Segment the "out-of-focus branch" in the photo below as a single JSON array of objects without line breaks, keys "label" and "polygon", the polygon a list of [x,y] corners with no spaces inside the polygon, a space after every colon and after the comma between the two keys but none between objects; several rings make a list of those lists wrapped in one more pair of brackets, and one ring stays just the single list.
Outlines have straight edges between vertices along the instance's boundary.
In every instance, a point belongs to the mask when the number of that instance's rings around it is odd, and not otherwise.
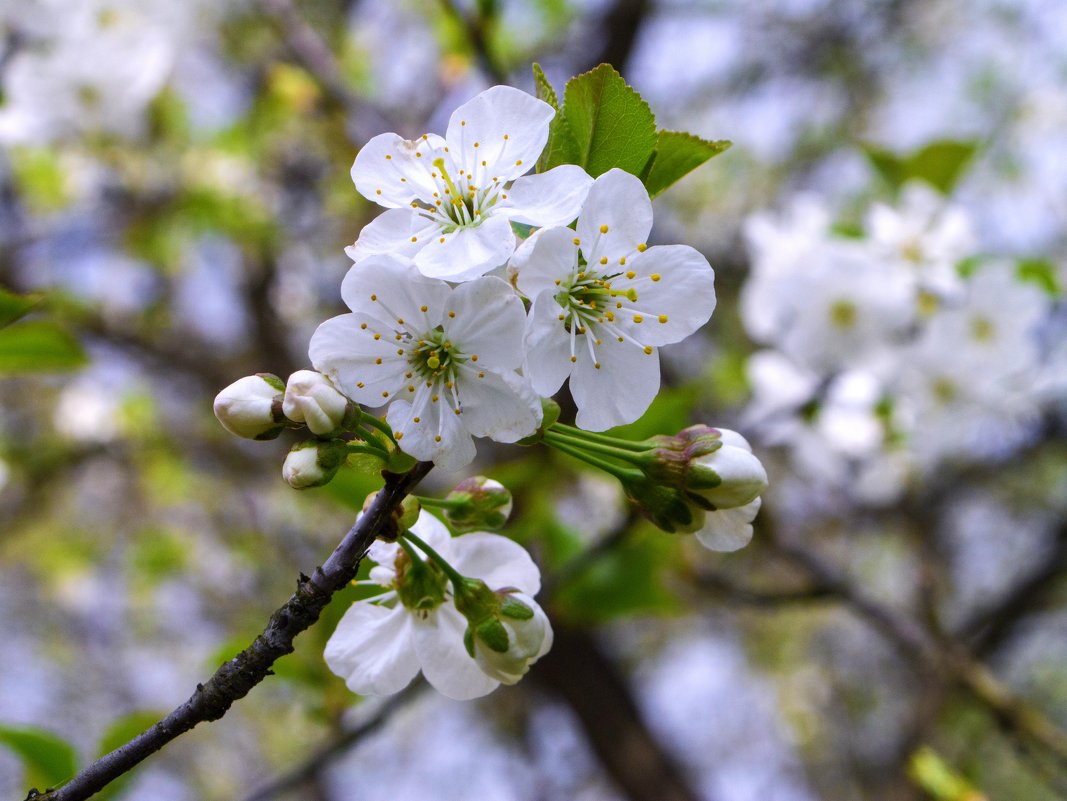
[{"label": "out-of-focus branch", "polygon": [[260,5],[273,20],[289,51],[299,64],[315,79],[330,101],[342,109],[355,120],[363,138],[369,138],[370,132],[388,131],[392,127],[378,111],[350,90],[346,82],[336,59],[328,44],[307,21],[293,0],[260,0]]},{"label": "out-of-focus branch", "polygon": [[564,700],[577,715],[590,745],[608,774],[631,801],[698,801],[698,797],[683,779],[681,770],[648,730],[626,683],[611,659],[603,653],[589,633],[558,626],[552,650],[537,663],[530,676]]},{"label": "out-of-focus branch", "polygon": [[247,796],[243,801],[268,801],[287,791],[296,789],[313,780],[332,762],[349,751],[360,742],[383,726],[397,710],[409,703],[426,685],[421,682],[412,685],[388,700],[369,719],[350,729],[341,733],[293,768]]},{"label": "out-of-focus branch", "polygon": [[441,5],[445,13],[462,27],[482,69],[497,83],[507,83],[507,72],[492,52],[488,39],[488,30],[494,21],[494,16],[490,13],[481,13],[475,16],[468,16],[461,11],[452,0],[441,0]]},{"label": "out-of-focus branch", "polygon": [[651,0],[616,0],[603,18],[603,32],[604,38],[602,47],[586,65],[590,69],[601,63],[611,64],[618,72],[623,72],[633,50],[640,28],[651,10],[652,5]]},{"label": "out-of-focus branch", "polygon": [[221,666],[207,682],[198,686],[194,694],[159,723],[90,765],[62,787],[40,794],[33,790],[28,797],[44,801],[81,801],[90,797],[170,742],[202,722],[217,720],[224,716],[233,703],[243,697],[268,676],[275,661],[293,650],[294,638],[315,623],[333,595],[353,579],[367,550],[377,537],[396,528],[395,514],[404,498],[432,468],[431,463],[418,463],[409,473],[388,476],[384,487],[365,514],[354,524],[331,555],[310,577],[301,575],[294,595],[272,615],[265,629],[248,648]]}]

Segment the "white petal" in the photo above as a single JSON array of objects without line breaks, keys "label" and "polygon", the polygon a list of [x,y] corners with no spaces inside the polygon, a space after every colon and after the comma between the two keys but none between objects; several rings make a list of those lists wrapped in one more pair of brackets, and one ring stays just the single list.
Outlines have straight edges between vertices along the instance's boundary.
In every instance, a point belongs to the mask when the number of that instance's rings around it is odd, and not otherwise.
[{"label": "white petal", "polygon": [[487,276],[459,285],[448,299],[447,312],[442,322],[447,338],[469,357],[478,356],[471,366],[500,371],[517,369],[522,364],[522,336],[526,315],[523,303],[508,284],[499,278]]},{"label": "white petal", "polygon": [[395,569],[395,563],[396,557],[400,550],[400,546],[394,542],[388,542],[381,540],[375,540],[368,549],[367,556],[379,565],[391,571]]},{"label": "white petal", "polygon": [[561,165],[543,173],[519,177],[506,192],[507,198],[495,212],[506,215],[514,221],[540,227],[567,226],[576,219],[594,180],[578,165]]},{"label": "white petal", "polygon": [[356,263],[370,256],[380,254],[388,254],[410,257],[417,253],[439,228],[437,224],[410,208],[396,208],[387,210],[379,215],[363,228],[356,242],[345,249],[345,253]]},{"label": "white petal", "polygon": [[613,262],[636,251],[638,244],[645,244],[651,230],[653,217],[651,203],[647,192],[639,179],[623,170],[615,168],[600,176],[594,181],[578,219],[577,230],[583,253],[590,264],[598,263],[602,256]]},{"label": "white petal", "polygon": [[465,364],[462,386],[459,391],[462,404],[462,422],[468,431],[476,436],[487,436],[498,442],[509,443],[533,434],[541,423],[542,411],[540,400],[530,387],[528,381],[514,373],[498,373],[487,371],[477,371]]},{"label": "white petal", "polygon": [[707,513],[705,524],[696,534],[697,539],[706,547],[714,551],[731,552],[744,547],[751,541],[753,534],[752,521],[758,512],[762,502],[761,498],[757,498],[745,506]]},{"label": "white petal", "polygon": [[[444,395],[441,387],[427,388],[422,383],[411,402],[402,396],[388,408],[387,421],[394,431],[404,434],[399,444],[404,452],[422,461],[432,461],[443,470],[458,470],[473,461],[476,451],[471,435],[455,413],[449,396]],[[436,392],[438,401],[431,400]]]},{"label": "white petal", "polygon": [[535,595],[540,589],[540,571],[526,550],[520,545],[504,536],[490,533],[477,532],[453,538],[451,564],[462,574],[483,580],[492,590],[513,587],[531,596]]},{"label": "white petal", "polygon": [[450,288],[442,282],[426,278],[418,272],[410,260],[397,256],[383,254],[369,257],[351,268],[343,279],[341,290],[342,298],[353,311],[367,314],[398,331],[406,330],[417,335],[432,329],[440,320]]},{"label": "white petal", "polygon": [[[372,406],[380,405],[403,385],[407,362],[396,354],[397,347],[390,330],[381,328],[377,320],[366,315],[346,314],[325,321],[315,331],[309,344],[309,357],[316,370],[324,374],[353,401]],[[373,339],[376,332],[381,337],[377,340]]]},{"label": "white petal", "polygon": [[572,371],[573,365],[570,359],[570,338],[558,316],[563,311],[553,296],[553,292],[549,290],[537,295],[532,304],[527,320],[524,340],[525,358],[523,373],[528,377],[535,392],[543,397],[550,397],[555,394]]},{"label": "white petal", "polygon": [[419,671],[419,661],[414,640],[413,616],[400,604],[391,609],[361,600],[353,604],[342,618],[325,647],[324,657],[332,672],[344,678],[349,689],[361,695],[388,695],[403,689]]},{"label": "white petal", "polygon": [[351,176],[358,192],[368,199],[388,208],[404,207],[417,200],[432,202],[436,185],[430,174],[435,156],[435,148],[444,145],[440,137],[428,135],[413,142],[406,140],[394,133],[385,133],[372,138],[358,153],[351,169]]},{"label": "white petal", "polygon": [[559,227],[540,230],[536,235],[522,245],[520,261],[516,282],[520,291],[531,299],[546,290],[555,290],[558,286],[556,282],[565,278],[577,269],[578,261],[578,247],[574,244],[575,234],[570,228]]},{"label": "white petal", "polygon": [[[631,329],[635,337],[644,344],[655,346],[681,341],[693,333],[709,320],[716,305],[713,271],[705,257],[693,248],[683,245],[654,246],[628,260],[625,268],[637,274],[632,281],[613,282],[613,286],[624,290],[631,285],[637,293],[637,300],[634,305],[647,313],[642,324]],[[652,275],[659,277],[656,281],[651,280]]]},{"label": "white petal", "polygon": [[431,685],[445,696],[457,700],[468,700],[486,695],[497,687],[499,683],[485,675],[467,652],[463,643],[463,637],[468,622],[449,601],[440,606],[425,619],[416,620],[414,631],[415,649],[424,674]]},{"label": "white petal", "polygon": [[548,139],[549,124],[556,113],[551,106],[522,91],[506,86],[495,86],[483,92],[457,109],[451,116],[445,136],[453,159],[477,173],[482,161],[488,163],[481,174],[505,181],[522,175],[533,168]]},{"label": "white petal", "polygon": [[415,255],[415,264],[424,276],[456,282],[470,280],[506,263],[516,247],[516,238],[508,220],[502,216],[491,216],[479,225],[461,227],[450,233],[430,238],[428,244]]},{"label": "white petal", "polygon": [[447,559],[451,559],[451,544],[453,539],[447,527],[435,516],[422,508],[415,524],[411,526],[411,530],[421,539]]},{"label": "white petal", "polygon": [[658,351],[653,350],[650,355],[631,343],[607,339],[595,351],[602,368],[597,370],[580,336],[576,349],[577,363],[570,377],[570,388],[579,410],[575,421],[579,427],[592,431],[600,431],[635,421],[645,412],[658,392],[660,381]]}]

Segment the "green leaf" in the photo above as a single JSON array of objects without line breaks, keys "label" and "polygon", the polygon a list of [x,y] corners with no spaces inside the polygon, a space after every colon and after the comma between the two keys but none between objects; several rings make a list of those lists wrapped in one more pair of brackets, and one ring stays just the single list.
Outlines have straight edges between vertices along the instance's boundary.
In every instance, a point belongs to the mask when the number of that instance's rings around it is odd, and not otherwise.
[{"label": "green leaf", "polygon": [[[639,176],[654,153],[657,137],[654,115],[646,102],[610,65],[602,64],[588,72],[571,79],[566,85],[562,117],[573,138],[576,149],[571,162],[582,166],[594,178],[613,168],[619,168]],[[556,161],[553,153],[550,166],[566,162]],[[562,154],[566,148],[558,148]]]},{"label": "green leaf", "polygon": [[871,143],[865,146],[865,153],[873,166],[893,190],[898,190],[907,180],[923,180],[944,194],[949,194],[958,182],[976,151],[978,145],[974,142],[950,140],[936,140],[908,154],[901,154]]},{"label": "green leaf", "polygon": [[0,744],[15,753],[22,761],[25,771],[24,783],[42,790],[70,779],[77,771],[76,756],[74,748],[66,741],[45,730],[33,727],[22,727],[0,726]]},{"label": "green leaf", "polygon": [[1035,284],[1054,298],[1060,294],[1060,284],[1057,270],[1054,264],[1045,260],[1030,259],[1020,261],[1018,267],[1017,274],[1020,280]]},{"label": "green leaf", "polygon": [[542,68],[539,63],[533,63],[532,68],[534,77],[536,97],[552,106],[558,113],[559,109],[558,98],[554,88],[549,81]]},{"label": "green leaf", "polygon": [[[102,756],[118,748],[153,726],[167,714],[161,711],[142,710],[130,713],[119,718],[111,723],[102,736],[97,749],[98,756]],[[101,801],[119,796],[136,775],[137,769],[117,778],[93,797]]]},{"label": "green leaf", "polygon": [[87,357],[77,340],[55,323],[47,321],[30,321],[14,324],[0,329],[0,374],[68,370],[79,367],[86,363]]},{"label": "green leaf", "polygon": [[644,171],[643,179],[650,196],[654,198],[690,172],[708,160],[728,149],[732,143],[727,140],[709,141],[688,133],[662,130],[658,132],[656,149]]},{"label": "green leaf", "polygon": [[29,295],[23,296],[14,294],[0,288],[0,329],[7,326],[24,316],[43,300],[43,295]]}]

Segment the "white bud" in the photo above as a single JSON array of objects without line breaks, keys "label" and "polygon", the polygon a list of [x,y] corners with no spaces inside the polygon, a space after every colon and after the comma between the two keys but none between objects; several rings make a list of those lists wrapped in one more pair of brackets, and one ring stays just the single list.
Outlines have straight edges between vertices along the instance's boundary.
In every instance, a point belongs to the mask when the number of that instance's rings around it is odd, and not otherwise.
[{"label": "white bud", "polygon": [[264,440],[276,438],[285,426],[281,408],[284,385],[277,376],[263,373],[242,378],[223,389],[216,397],[213,406],[215,416],[227,431],[242,438]]},{"label": "white bud", "polygon": [[283,464],[282,473],[285,480],[295,489],[302,489],[321,486],[331,481],[347,457],[347,451],[343,443],[336,441],[328,442],[309,440],[293,446]]},{"label": "white bud", "polygon": [[282,410],[287,418],[295,422],[305,423],[312,433],[321,436],[325,436],[335,432],[342,426],[350,401],[336,389],[326,376],[315,371],[301,370],[291,375],[285,388]]},{"label": "white bud", "polygon": [[[512,685],[518,682],[533,663],[550,650],[553,640],[553,632],[547,616],[539,605],[530,597],[521,593],[508,593],[497,619],[507,633],[508,646],[506,651],[497,651],[489,647],[480,639],[475,637],[473,643],[475,660],[482,671],[490,677],[504,684]],[[528,608],[529,615],[521,617],[509,615],[509,606],[514,610],[516,606]]]},{"label": "white bud", "polygon": [[767,487],[768,479],[765,469],[757,457],[752,454],[749,444],[739,433],[721,428],[723,446],[711,453],[696,458],[692,461],[701,467],[709,469],[719,476],[721,483],[713,488],[704,488],[690,490],[708,501],[717,509],[730,509],[747,505],[757,498]]}]

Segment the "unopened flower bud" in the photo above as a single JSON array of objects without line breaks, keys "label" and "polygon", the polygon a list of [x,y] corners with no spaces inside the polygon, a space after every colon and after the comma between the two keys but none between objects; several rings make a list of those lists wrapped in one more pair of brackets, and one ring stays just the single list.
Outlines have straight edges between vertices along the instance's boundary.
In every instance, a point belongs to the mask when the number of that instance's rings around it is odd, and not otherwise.
[{"label": "unopened flower bud", "polygon": [[347,457],[347,449],[344,443],[340,441],[307,440],[294,446],[285,459],[282,470],[283,477],[295,490],[321,486],[332,480]]},{"label": "unopened flower bud", "polygon": [[698,541],[708,549],[721,552],[732,552],[744,547],[751,541],[753,534],[753,521],[760,508],[762,501],[759,497],[744,506],[708,512],[703,527],[695,533]]},{"label": "unopened flower bud", "polygon": [[475,476],[463,480],[447,495],[445,500],[448,504],[444,510],[445,518],[458,533],[474,531],[498,531],[505,525],[513,506],[511,493],[499,482],[483,476]]},{"label": "unopened flower bud", "polygon": [[749,444],[741,435],[729,430],[721,429],[721,446],[712,452],[692,458],[686,477],[686,487],[688,491],[699,497],[718,510],[735,508],[747,505],[757,498],[768,486],[768,478],[765,470],[759,459],[752,454]]},{"label": "unopened flower bud", "polygon": [[[421,504],[415,496],[408,495],[398,504],[394,508],[394,515],[396,522],[396,535],[400,534],[410,529],[417,521],[421,512]],[[370,493],[365,499],[362,508],[363,513],[367,513],[380,491]],[[382,535],[382,539],[391,540],[395,537]]]},{"label": "unopened flower bud", "polygon": [[282,404],[285,385],[278,377],[266,372],[242,378],[223,389],[215,398],[213,406],[215,416],[226,430],[239,437],[258,440],[269,440],[277,437],[285,427]]},{"label": "unopened flower bud", "polygon": [[301,370],[291,375],[285,388],[282,408],[286,417],[297,423],[305,423],[311,432],[319,436],[326,436],[336,432],[360,413],[358,407],[336,389],[326,376],[318,372],[309,370]]}]

